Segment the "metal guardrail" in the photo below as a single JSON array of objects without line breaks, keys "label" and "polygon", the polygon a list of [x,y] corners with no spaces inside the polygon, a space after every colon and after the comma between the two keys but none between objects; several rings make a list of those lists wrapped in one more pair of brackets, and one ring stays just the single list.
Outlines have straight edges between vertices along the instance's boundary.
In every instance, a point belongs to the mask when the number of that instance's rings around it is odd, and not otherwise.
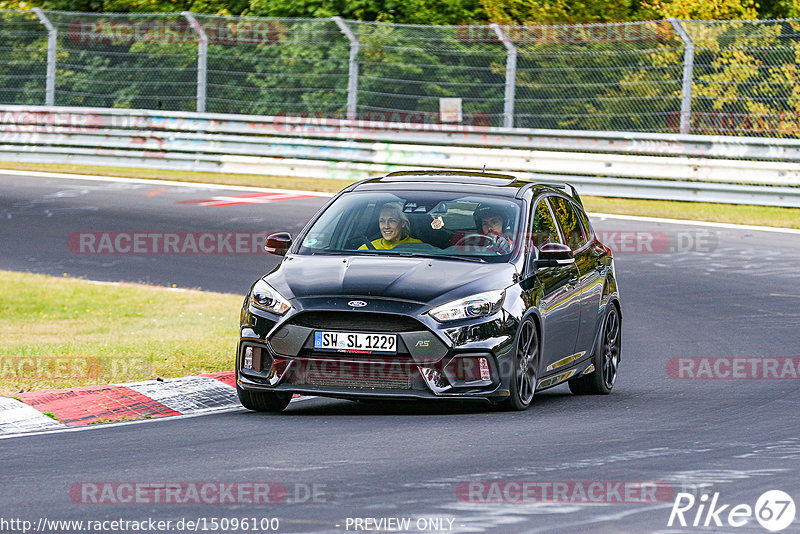
[{"label": "metal guardrail", "polygon": [[0,160],[138,167],[355,180],[397,170],[428,168],[488,169],[551,180],[567,177],[585,194],[606,196],[755,204],[800,207],[800,151],[800,140],[710,136],[516,129],[472,126],[392,123],[310,118],[252,116],[142,110],[0,106]]}]

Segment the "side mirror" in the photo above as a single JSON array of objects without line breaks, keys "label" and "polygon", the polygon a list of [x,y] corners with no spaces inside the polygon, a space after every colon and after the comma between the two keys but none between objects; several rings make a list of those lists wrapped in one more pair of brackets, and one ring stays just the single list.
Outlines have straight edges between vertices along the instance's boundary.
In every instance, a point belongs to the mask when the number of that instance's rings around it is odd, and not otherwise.
[{"label": "side mirror", "polygon": [[569,246],[557,243],[547,243],[540,248],[537,260],[533,263],[536,269],[548,267],[553,267],[573,263],[575,262],[574,256]]},{"label": "side mirror", "polygon": [[267,253],[284,256],[290,247],[292,243],[291,235],[287,232],[279,232],[268,235],[264,248]]}]

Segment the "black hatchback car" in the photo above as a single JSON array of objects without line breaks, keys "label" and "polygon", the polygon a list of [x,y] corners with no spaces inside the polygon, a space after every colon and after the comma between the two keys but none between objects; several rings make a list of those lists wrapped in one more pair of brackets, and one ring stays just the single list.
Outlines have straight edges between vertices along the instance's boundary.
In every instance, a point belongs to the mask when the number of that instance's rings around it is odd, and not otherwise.
[{"label": "black hatchback car", "polygon": [[514,410],[526,410],[536,392],[566,382],[575,394],[608,394],[614,386],[620,355],[622,317],[612,252],[597,239],[576,191],[569,185],[536,183],[501,174],[432,171],[395,173],[349,185],[316,214],[295,240],[287,233],[272,234],[267,238],[266,251],[285,256],[277,268],[254,283],[241,309],[240,339],[235,367],[238,396],[244,407],[258,411],[281,411],[289,404],[293,393],[349,399],[399,399],[480,400]]}]

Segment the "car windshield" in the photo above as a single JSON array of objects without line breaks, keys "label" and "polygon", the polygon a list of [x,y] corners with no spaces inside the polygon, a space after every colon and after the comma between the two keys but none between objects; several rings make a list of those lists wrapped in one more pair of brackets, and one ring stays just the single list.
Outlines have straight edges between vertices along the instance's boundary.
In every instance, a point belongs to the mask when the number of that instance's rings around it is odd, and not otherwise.
[{"label": "car windshield", "polygon": [[446,257],[471,261],[506,262],[517,245],[515,238],[520,217],[520,201],[507,198],[452,192],[410,191],[355,192],[342,195],[320,216],[302,239],[298,254],[362,254],[403,256],[410,255]]}]

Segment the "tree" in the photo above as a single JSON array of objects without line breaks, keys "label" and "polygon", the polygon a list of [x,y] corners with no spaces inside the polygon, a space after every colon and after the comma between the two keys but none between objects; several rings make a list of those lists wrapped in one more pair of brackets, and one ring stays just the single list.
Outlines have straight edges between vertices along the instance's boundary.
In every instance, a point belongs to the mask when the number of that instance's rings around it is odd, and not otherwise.
[{"label": "tree", "polygon": [[643,0],[641,4],[641,14],[644,18],[655,19],[665,19],[669,17],[680,19],[709,20],[748,20],[757,19],[759,15],[756,0]]},{"label": "tree", "polygon": [[488,20],[502,24],[511,24],[534,25],[556,23],[561,24],[618,21],[630,20],[634,15],[637,5],[631,0],[480,0]]},{"label": "tree", "polygon": [[294,17],[325,18],[337,16],[353,20],[390,22],[414,24],[456,25],[486,18],[478,0],[251,0],[249,14],[268,17]]}]

